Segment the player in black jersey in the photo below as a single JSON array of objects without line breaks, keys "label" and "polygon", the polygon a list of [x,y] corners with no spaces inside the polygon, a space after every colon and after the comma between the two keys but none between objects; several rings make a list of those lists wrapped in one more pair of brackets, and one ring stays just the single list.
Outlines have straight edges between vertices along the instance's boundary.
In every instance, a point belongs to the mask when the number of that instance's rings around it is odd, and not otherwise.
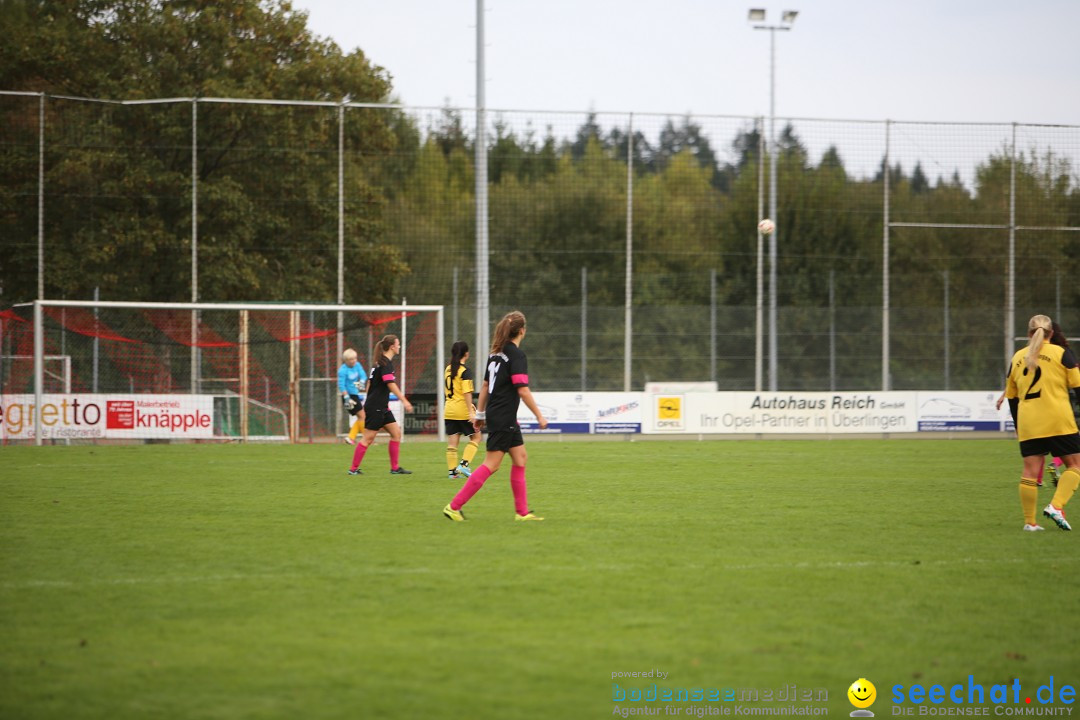
[{"label": "player in black jersey", "polygon": [[530,391],[526,356],[519,347],[526,334],[526,318],[520,311],[512,311],[502,318],[496,327],[477,405],[475,426],[479,430],[486,425],[488,430],[487,451],[484,463],[476,469],[460,491],[443,510],[445,516],[454,521],[465,521],[461,508],[481,488],[488,477],[498,470],[504,455],[509,453],[512,463],[510,482],[514,498],[517,521],[543,521],[528,508],[525,475],[527,455],[520,427],[516,421],[520,401],[534,414],[541,430],[548,426]]},{"label": "player in black jersey", "polygon": [[400,399],[406,412],[411,412],[413,407],[397,385],[394,370],[393,359],[400,351],[400,340],[394,335],[386,335],[376,345],[372,354],[373,363],[369,376],[364,406],[365,422],[363,433],[356,446],[349,474],[354,475],[362,474],[360,465],[368,447],[374,442],[379,430],[384,430],[390,435],[389,450],[391,474],[412,474],[399,465],[399,454],[402,430],[389,408],[389,397],[392,392]]}]

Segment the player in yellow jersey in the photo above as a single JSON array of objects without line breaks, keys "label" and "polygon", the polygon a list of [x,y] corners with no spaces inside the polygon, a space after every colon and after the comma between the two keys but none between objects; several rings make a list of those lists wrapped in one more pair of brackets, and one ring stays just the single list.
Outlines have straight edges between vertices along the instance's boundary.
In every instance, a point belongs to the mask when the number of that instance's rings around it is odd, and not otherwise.
[{"label": "player in yellow jersey", "polygon": [[1042,513],[1064,530],[1072,530],[1063,510],[1080,483],[1080,436],[1069,398],[1070,389],[1080,388],[1080,372],[1075,354],[1069,349],[1046,341],[1053,335],[1051,318],[1038,314],[1029,320],[1029,345],[1016,352],[1010,363],[1005,393],[1013,410],[1023,463],[1020,496],[1025,519],[1024,531],[1042,530],[1034,521],[1037,502],[1037,479],[1046,454],[1060,457],[1066,469],[1061,474],[1055,494]]},{"label": "player in yellow jersey", "polygon": [[[475,415],[475,407],[473,403],[474,382],[472,373],[464,364],[470,355],[468,345],[463,340],[454,343],[451,349],[451,360],[444,372],[444,421],[448,444],[445,452],[449,478],[469,477],[472,472],[470,464],[477,451],[481,434],[473,426],[472,421]],[[461,435],[468,435],[469,441],[464,450],[459,464],[457,453]]]},{"label": "player in yellow jersey", "polygon": [[[1066,349],[1070,347],[1066,336],[1060,325],[1055,320],[1052,324],[1052,334],[1048,341],[1053,344],[1058,345]],[[1057,487],[1063,463],[1059,457],[1051,456],[1051,462],[1045,467],[1050,473],[1055,487]],[[1000,409],[1007,396],[1004,389],[996,402],[996,408]],[[1043,486],[1044,471],[1041,465],[1036,480],[1039,487]],[[1010,409],[1012,413],[1015,427],[1015,420],[1016,400],[1010,402]],[[1077,400],[1080,401],[1080,393],[1077,393]],[[1074,418],[1076,413],[1074,410]]]}]

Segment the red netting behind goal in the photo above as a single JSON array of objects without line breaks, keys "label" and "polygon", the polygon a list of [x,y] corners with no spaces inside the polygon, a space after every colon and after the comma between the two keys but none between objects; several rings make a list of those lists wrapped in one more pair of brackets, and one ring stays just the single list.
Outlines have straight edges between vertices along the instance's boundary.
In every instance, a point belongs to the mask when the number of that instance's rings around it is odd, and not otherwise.
[{"label": "red netting behind goal", "polygon": [[[405,421],[407,432],[437,432],[434,401],[441,384],[437,366],[438,333],[437,312],[383,310],[368,312],[340,312],[333,310],[187,310],[144,308],[43,307],[45,356],[68,358],[70,393],[186,395],[214,396],[214,436],[223,439],[238,437],[307,440],[327,439],[341,433],[346,420],[336,385],[342,348],[355,348],[364,367],[369,367],[373,345],[387,333],[401,337],[404,351],[396,360],[399,384],[420,411]],[[33,309],[20,307],[0,312],[0,395],[33,394]],[[64,386],[46,372],[44,392],[64,392]]]}]

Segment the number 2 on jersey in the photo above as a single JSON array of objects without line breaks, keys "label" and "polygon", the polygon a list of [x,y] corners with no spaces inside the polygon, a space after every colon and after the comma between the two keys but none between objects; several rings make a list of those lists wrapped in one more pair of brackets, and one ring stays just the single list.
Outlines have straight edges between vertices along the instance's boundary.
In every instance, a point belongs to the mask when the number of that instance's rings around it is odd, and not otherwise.
[{"label": "number 2 on jersey", "polygon": [[[1041,378],[1041,367],[1036,367],[1033,381],[1024,396],[1024,400],[1032,400],[1041,397],[1041,390],[1036,391],[1035,389]],[[1022,374],[1026,377],[1029,371],[1025,368]]]}]

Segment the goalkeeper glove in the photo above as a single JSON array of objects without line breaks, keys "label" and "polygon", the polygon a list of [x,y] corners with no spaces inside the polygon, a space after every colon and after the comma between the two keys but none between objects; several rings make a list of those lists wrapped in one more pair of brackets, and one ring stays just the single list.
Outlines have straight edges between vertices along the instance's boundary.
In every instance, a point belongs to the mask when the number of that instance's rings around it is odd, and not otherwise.
[{"label": "goalkeeper glove", "polygon": [[345,410],[349,411],[355,408],[357,404],[355,400],[347,396],[343,398],[343,405]]}]

